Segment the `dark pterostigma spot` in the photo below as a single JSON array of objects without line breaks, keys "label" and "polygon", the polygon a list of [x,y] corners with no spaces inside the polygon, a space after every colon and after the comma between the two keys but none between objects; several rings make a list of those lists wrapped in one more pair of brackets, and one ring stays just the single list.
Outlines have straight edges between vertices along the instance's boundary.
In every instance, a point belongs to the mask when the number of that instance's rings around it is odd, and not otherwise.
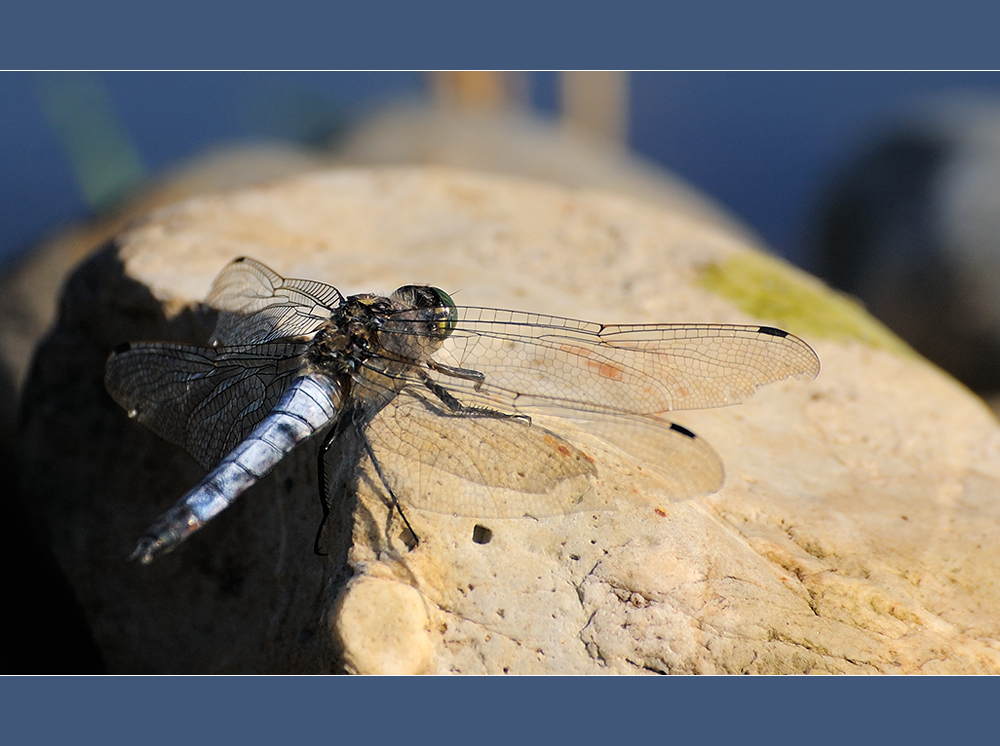
[{"label": "dark pterostigma spot", "polygon": [[115,354],[120,354],[129,351],[131,348],[131,343],[126,342],[118,345],[113,350]]},{"label": "dark pterostigma spot", "polygon": [[772,327],[766,326],[762,326],[758,328],[758,332],[764,334],[777,337],[781,337],[783,338],[788,336],[788,332],[783,330]]},{"label": "dark pterostigma spot", "polygon": [[487,544],[492,540],[493,532],[488,528],[482,525],[478,524],[474,527],[473,534],[473,541],[478,544]]},{"label": "dark pterostigma spot", "polygon": [[693,432],[682,426],[675,423],[671,423],[670,429],[692,439],[696,439],[697,437]]}]

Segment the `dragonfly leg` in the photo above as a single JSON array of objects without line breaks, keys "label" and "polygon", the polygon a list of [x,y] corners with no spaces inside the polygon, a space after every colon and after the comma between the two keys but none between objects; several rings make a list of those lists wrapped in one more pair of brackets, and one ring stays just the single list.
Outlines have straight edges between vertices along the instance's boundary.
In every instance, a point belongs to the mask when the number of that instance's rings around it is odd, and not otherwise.
[{"label": "dragonfly leg", "polygon": [[454,367],[443,364],[432,359],[428,359],[426,364],[430,369],[448,376],[474,381],[475,383],[475,390],[478,391],[485,379],[485,375],[481,372],[471,369],[467,369]]},{"label": "dragonfly leg", "polygon": [[391,498],[392,505],[399,514],[407,529],[413,538],[414,546],[420,543],[419,537],[409,522],[392,488],[389,484],[383,472],[380,464],[366,437],[362,434],[362,440],[367,454],[380,480]]},{"label": "dragonfly leg", "polygon": [[329,493],[330,489],[329,478],[326,467],[326,457],[333,443],[346,428],[351,419],[350,417],[342,417],[338,422],[336,427],[331,428],[324,438],[318,450],[317,460],[318,492],[322,513],[322,517],[315,536],[313,551],[316,556],[327,556],[327,552],[321,550],[320,546],[324,529],[331,513]]},{"label": "dragonfly leg", "polygon": [[524,422],[528,425],[532,424],[530,416],[522,414],[508,414],[488,407],[470,406],[464,405],[442,386],[429,377],[425,377],[423,381],[426,387],[448,408],[452,415],[459,416],[484,417],[498,419],[516,419]]}]

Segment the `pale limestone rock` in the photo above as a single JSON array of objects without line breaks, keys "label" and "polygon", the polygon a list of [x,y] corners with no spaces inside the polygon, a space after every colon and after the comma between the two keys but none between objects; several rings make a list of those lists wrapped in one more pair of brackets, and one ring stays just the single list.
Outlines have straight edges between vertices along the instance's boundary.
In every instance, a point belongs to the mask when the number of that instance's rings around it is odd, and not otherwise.
[{"label": "pale limestone rock", "polygon": [[[426,602],[422,594],[410,585],[363,574],[359,579],[348,582],[329,618],[332,633],[343,653],[343,664],[349,672],[363,674],[419,674],[431,672],[432,641]],[[392,624],[386,624],[385,619],[392,619]]]},{"label": "pale limestone rock", "polygon": [[[61,562],[72,580],[112,671],[302,671],[520,673],[687,672],[1000,672],[1000,531],[1000,428],[983,404],[809,277],[750,250],[743,239],[704,217],[595,192],[436,168],[332,171],[180,204],[150,216],[76,271],[66,290],[61,323],[40,350],[28,387],[26,469]],[[807,339],[825,366],[818,381],[788,381],[766,388],[743,406],[672,416],[709,441],[727,464],[727,484],[718,494],[696,500],[675,495],[616,450],[556,419],[542,422],[594,456],[598,509],[540,518],[481,519],[408,510],[421,544],[410,551],[363,461],[356,481],[357,444],[343,442],[334,483],[342,494],[324,539],[331,555],[324,561],[310,552],[318,520],[313,443],[302,447],[234,506],[173,553],[144,568],[123,561],[142,530],[201,476],[187,457],[129,421],[101,391],[102,362],[113,345],[127,339],[205,339],[211,320],[193,309],[223,265],[238,255],[252,255],[286,276],[319,278],[350,294],[426,282],[452,291],[458,303],[516,308],[610,322],[694,321],[775,324]],[[476,524],[490,528],[490,543],[473,541]]]}]

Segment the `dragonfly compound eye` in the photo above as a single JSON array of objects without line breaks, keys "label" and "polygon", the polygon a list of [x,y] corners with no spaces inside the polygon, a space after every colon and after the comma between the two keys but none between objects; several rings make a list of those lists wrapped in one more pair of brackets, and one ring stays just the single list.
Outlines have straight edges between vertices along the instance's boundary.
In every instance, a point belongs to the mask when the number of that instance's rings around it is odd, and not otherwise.
[{"label": "dragonfly compound eye", "polygon": [[450,295],[441,289],[434,287],[427,288],[437,296],[438,301],[436,307],[439,314],[437,318],[439,331],[442,337],[448,337],[456,327],[458,316],[457,310],[454,302]]},{"label": "dragonfly compound eye", "polygon": [[413,308],[420,311],[419,317],[433,325],[433,333],[441,339],[448,337],[455,329],[458,319],[458,313],[454,302],[450,295],[439,288],[428,286],[409,285],[398,288],[393,294],[394,298]]}]

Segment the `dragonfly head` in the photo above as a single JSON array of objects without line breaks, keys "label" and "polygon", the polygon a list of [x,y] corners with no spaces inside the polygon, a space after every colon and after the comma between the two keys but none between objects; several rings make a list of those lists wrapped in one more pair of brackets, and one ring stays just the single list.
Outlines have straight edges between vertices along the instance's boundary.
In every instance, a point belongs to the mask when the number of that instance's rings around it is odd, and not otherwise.
[{"label": "dragonfly head", "polygon": [[442,341],[452,333],[457,325],[458,313],[454,302],[450,295],[438,287],[409,285],[398,288],[392,295],[392,299],[401,304],[403,308],[397,318],[408,318],[414,321],[420,320],[429,325],[431,335]]}]

